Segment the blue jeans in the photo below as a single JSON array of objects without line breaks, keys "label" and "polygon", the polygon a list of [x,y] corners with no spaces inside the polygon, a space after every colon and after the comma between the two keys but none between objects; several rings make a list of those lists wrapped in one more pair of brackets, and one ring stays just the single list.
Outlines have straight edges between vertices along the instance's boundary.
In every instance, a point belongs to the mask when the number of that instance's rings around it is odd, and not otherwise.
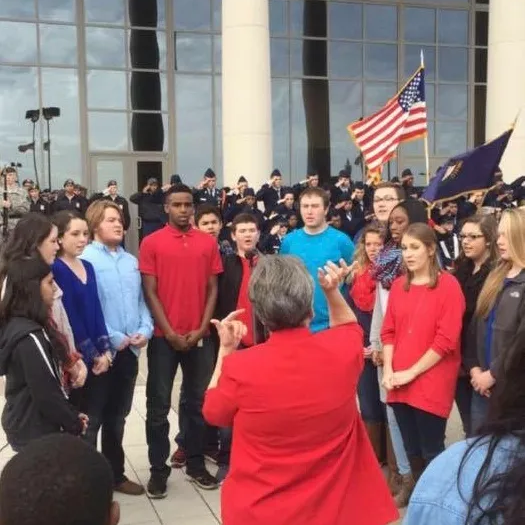
[{"label": "blue jeans", "polygon": [[411,469],[410,465],[399,426],[392,407],[386,404],[386,410],[388,425],[388,429],[390,436],[395,457],[399,472],[402,475],[406,475],[410,473]]},{"label": "blue jeans", "polygon": [[202,347],[195,346],[186,352],[175,351],[163,337],[153,337],[148,348],[148,377],[146,391],[147,403],[146,434],[151,472],[168,478],[171,470],[167,463],[170,451],[169,431],[170,427],[168,417],[171,406],[171,398],[174,381],[179,364],[182,368],[183,378],[182,387],[186,396],[186,422],[184,426],[185,448],[187,459],[187,470],[193,473],[204,469],[203,451],[205,431],[205,423],[201,413],[205,393],[213,372],[214,362],[213,346],[209,338],[204,338]]},{"label": "blue jeans", "polygon": [[481,395],[474,390],[472,394],[471,409],[471,426],[472,434],[475,435],[479,429],[485,422],[487,417],[489,406],[489,398]]},{"label": "blue jeans", "polygon": [[117,485],[125,481],[124,468],[125,457],[122,444],[124,433],[126,418],[131,411],[135,385],[138,372],[138,360],[136,355],[128,348],[117,353],[113,365],[106,374],[95,376],[90,370],[85,386],[79,390],[72,392],[71,400],[81,412],[86,413],[89,418],[89,423],[84,439],[95,448],[97,447],[97,437],[101,428],[101,438],[102,452],[112,467],[115,484]]},{"label": "blue jeans", "polygon": [[470,382],[470,376],[459,376],[457,381],[455,399],[461,419],[466,437],[471,437],[472,433],[471,428],[471,421],[472,417],[471,415],[472,399],[474,391]]},{"label": "blue jeans", "polygon": [[445,449],[445,434],[447,419],[441,417],[423,410],[416,408],[404,403],[391,403],[392,407],[402,435],[405,448],[408,458],[423,458],[427,465]]},{"label": "blue jeans", "polygon": [[357,390],[361,415],[365,423],[383,423],[385,420],[385,407],[380,398],[380,391],[377,368],[370,359],[365,359],[364,368],[360,377]]}]

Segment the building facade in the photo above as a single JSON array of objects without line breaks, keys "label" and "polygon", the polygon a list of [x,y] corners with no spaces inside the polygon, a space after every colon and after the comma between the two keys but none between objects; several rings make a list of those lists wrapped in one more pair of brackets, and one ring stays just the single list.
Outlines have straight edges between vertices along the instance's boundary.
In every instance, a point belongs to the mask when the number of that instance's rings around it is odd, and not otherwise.
[{"label": "building facade", "polygon": [[[429,126],[429,151],[432,171],[447,158],[503,131],[525,100],[522,78],[525,58],[525,2],[510,0],[444,0],[23,0],[1,0],[0,5],[0,160],[22,162],[22,176],[34,178],[35,165],[41,187],[49,186],[48,155],[51,162],[51,185],[58,188],[70,176],[94,190],[103,188],[109,179],[117,179],[125,195],[137,190],[150,175],[168,179],[171,173],[179,173],[189,184],[196,184],[209,166],[230,186],[242,174],[257,187],[276,166],[290,183],[303,179],[308,171],[316,170],[325,178],[350,164],[355,180],[361,177],[360,167],[354,164],[358,153],[345,128],[352,121],[377,109],[392,96],[419,65],[421,49],[425,56]],[[403,145],[390,167],[391,177],[407,166],[417,174],[425,172],[423,141]],[[49,121],[51,145],[46,147],[48,122],[42,117],[35,124],[25,118],[27,110],[58,106],[61,115]],[[511,148],[509,170],[523,169],[524,134],[516,133]],[[35,148],[19,154],[18,146],[32,142],[35,131]]]}]

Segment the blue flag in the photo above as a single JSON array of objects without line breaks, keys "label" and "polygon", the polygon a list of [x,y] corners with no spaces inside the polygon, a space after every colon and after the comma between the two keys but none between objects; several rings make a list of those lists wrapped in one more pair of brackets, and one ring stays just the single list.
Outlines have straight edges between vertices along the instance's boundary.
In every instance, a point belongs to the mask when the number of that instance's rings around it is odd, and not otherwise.
[{"label": "blue flag", "polygon": [[429,203],[453,199],[459,196],[470,192],[489,189],[493,184],[493,176],[499,164],[513,131],[513,127],[495,139],[474,149],[450,159],[438,170],[421,197]]}]

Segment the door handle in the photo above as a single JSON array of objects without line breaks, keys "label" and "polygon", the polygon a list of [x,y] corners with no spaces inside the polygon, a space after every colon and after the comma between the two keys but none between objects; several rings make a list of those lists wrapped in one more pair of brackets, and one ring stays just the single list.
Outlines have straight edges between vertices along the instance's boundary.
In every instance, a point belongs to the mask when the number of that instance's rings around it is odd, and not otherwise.
[{"label": "door handle", "polygon": [[142,221],[141,217],[137,217],[137,226],[139,230],[142,229]]}]

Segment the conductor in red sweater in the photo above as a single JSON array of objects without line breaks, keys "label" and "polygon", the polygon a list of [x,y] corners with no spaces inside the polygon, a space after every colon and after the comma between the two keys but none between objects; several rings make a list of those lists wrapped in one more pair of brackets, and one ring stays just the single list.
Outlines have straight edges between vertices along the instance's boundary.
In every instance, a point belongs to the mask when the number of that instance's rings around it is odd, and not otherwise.
[{"label": "conductor in red sweater", "polygon": [[271,334],[267,342],[239,352],[234,351],[247,329],[237,318],[240,312],[233,312],[221,322],[215,321],[221,342],[217,365],[205,398],[203,413],[208,423],[218,426],[233,426],[233,440],[230,470],[222,489],[222,525],[385,525],[396,521],[398,514],[375,456],[356,405],[356,388],[363,366],[363,334],[339,289],[349,269],[329,262],[319,273],[318,278],[326,296],[329,309],[330,329],[313,334],[307,328],[312,317],[314,282],[301,261],[291,256],[268,256],[260,259],[251,277],[249,291],[255,313]]},{"label": "conductor in red sweater", "polygon": [[436,257],[437,243],[433,230],[425,224],[415,223],[410,226],[403,236],[401,246],[407,274],[397,279],[392,286],[381,334],[384,364],[383,384],[388,391],[387,402],[393,407],[410,463],[413,476],[417,481],[427,464],[444,450],[446,424],[452,408],[460,363],[460,338],[465,302],[459,283],[453,276],[440,270]]}]

